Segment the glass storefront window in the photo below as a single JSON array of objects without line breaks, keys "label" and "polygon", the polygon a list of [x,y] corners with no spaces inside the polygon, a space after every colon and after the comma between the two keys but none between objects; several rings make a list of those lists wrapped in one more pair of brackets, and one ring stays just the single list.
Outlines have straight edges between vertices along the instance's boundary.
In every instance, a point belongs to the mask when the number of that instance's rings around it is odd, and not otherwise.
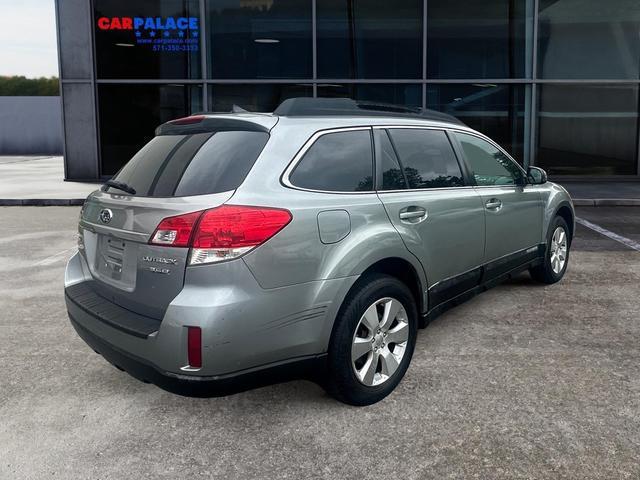
[{"label": "glass storefront window", "polygon": [[640,41],[638,36],[640,28],[640,6],[637,0],[582,0],[578,2],[571,0],[540,0],[539,11],[538,76],[542,78],[586,79],[638,79],[640,74]]},{"label": "glass storefront window", "polygon": [[422,0],[398,0],[383,2],[356,2],[352,0],[317,0],[317,65],[319,78],[380,78],[422,78]]},{"label": "glass storefront window", "polygon": [[555,85],[547,84],[539,86],[538,143],[536,164],[547,170],[550,175],[636,175],[638,148],[638,85]]},{"label": "glass storefront window", "polygon": [[202,87],[194,85],[119,85],[100,84],[98,88],[98,96],[102,175],[113,175],[143,146],[154,137],[154,132],[157,126],[169,120],[185,116],[193,112],[201,110]]},{"label": "glass storefront window", "polygon": [[297,97],[309,97],[313,95],[313,89],[312,85],[306,84],[220,84],[209,86],[209,110],[216,112],[230,112],[234,104],[249,111],[256,112],[272,112],[280,103],[288,98]]},{"label": "glass storefront window", "polygon": [[528,76],[526,47],[527,37],[532,38],[532,32],[527,30],[527,4],[533,0],[525,1],[492,0],[481,2],[470,0],[457,1],[445,0],[429,0],[427,14],[427,78],[453,79],[474,78],[524,78]]},{"label": "glass storefront window", "polygon": [[286,78],[312,78],[312,0],[229,0],[223,1],[207,0],[206,7],[209,59],[208,78],[237,79]]},{"label": "glass storefront window", "polygon": [[94,0],[94,23],[97,77],[101,79],[180,79],[201,77],[199,1],[195,0],[164,0],[160,2],[152,2],[145,0],[129,0],[125,2],[118,0]]},{"label": "glass storefront window", "polygon": [[504,85],[488,84],[441,84],[441,85],[427,85],[427,107],[453,115],[470,127],[482,132],[496,142],[514,157],[522,165],[524,157],[525,121],[528,114],[525,96],[527,87],[523,85],[508,84]]},{"label": "glass storefront window", "polygon": [[319,83],[317,87],[317,93],[318,97],[331,97],[352,98],[356,100],[390,104],[404,105],[410,107],[421,107],[422,103],[422,87],[418,84],[327,84]]}]

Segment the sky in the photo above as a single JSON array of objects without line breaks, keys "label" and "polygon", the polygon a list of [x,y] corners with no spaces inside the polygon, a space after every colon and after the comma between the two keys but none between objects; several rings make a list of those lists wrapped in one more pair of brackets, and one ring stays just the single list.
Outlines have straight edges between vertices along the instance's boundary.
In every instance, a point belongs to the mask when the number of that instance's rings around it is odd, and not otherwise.
[{"label": "sky", "polygon": [[57,42],[54,0],[0,0],[0,76],[9,75],[22,75],[30,78],[58,76]]}]

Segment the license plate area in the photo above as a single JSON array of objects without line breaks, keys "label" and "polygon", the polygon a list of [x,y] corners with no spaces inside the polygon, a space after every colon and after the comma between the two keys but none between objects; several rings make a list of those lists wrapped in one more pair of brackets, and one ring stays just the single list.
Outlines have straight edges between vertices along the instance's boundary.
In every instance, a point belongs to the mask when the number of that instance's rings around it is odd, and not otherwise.
[{"label": "license plate area", "polygon": [[137,244],[113,236],[100,234],[98,237],[98,244],[95,267],[95,270],[101,280],[112,285],[125,290],[131,290],[135,287],[135,283],[137,263],[136,258]]}]

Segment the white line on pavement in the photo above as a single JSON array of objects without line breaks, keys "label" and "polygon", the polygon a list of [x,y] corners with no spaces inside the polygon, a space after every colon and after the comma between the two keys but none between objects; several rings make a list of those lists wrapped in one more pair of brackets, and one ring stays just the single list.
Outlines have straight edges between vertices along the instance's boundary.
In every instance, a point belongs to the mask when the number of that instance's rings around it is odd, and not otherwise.
[{"label": "white line on pavement", "polygon": [[598,225],[581,218],[577,217],[575,219],[576,223],[578,223],[586,227],[618,242],[624,245],[637,251],[640,251],[640,243],[610,231]]},{"label": "white line on pavement", "polygon": [[66,255],[71,252],[76,250],[77,247],[71,247],[73,248],[66,249],[37,262],[32,265],[35,266],[43,266],[52,264],[59,260],[66,260]]}]

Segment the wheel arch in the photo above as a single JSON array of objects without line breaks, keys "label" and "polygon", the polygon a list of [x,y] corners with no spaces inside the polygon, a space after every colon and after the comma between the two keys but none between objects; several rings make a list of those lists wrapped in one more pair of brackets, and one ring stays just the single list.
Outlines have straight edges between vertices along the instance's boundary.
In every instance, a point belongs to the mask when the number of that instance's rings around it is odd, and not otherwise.
[{"label": "wheel arch", "polygon": [[558,216],[564,219],[568,226],[570,235],[569,237],[571,242],[573,238],[575,229],[575,216],[573,210],[568,202],[562,202],[557,208],[553,217]]},{"label": "wheel arch", "polygon": [[346,301],[355,289],[360,287],[367,277],[371,274],[384,274],[392,276],[398,279],[406,285],[410,290],[415,299],[418,315],[423,314],[427,307],[427,299],[425,294],[427,283],[426,277],[421,265],[419,267],[410,260],[399,256],[388,256],[390,257],[379,258],[369,264],[360,271],[357,278],[340,298],[335,301],[340,303],[335,310],[335,314],[331,317],[331,321],[325,326],[325,338],[324,343],[326,351],[332,338],[337,318],[339,318]]}]

